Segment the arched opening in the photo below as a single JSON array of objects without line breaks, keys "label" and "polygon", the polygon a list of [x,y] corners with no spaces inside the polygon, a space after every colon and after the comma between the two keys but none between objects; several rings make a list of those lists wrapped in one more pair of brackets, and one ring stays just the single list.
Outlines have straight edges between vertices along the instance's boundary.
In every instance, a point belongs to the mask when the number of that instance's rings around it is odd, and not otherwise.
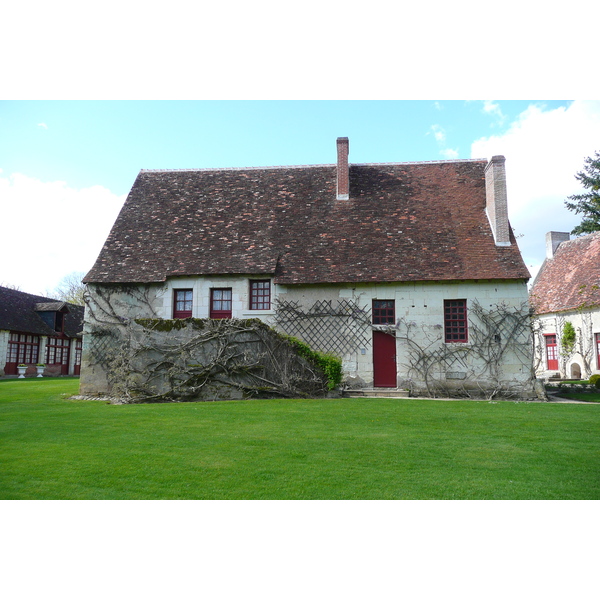
[{"label": "arched opening", "polygon": [[577,363],[573,363],[571,366],[571,379],[581,379],[581,368]]}]

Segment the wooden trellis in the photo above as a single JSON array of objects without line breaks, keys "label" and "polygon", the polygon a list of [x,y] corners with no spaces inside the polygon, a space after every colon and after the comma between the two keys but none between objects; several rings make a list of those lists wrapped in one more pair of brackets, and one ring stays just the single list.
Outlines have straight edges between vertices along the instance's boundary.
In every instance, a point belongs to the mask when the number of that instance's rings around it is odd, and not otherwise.
[{"label": "wooden trellis", "polygon": [[335,353],[340,356],[358,351],[359,347],[365,347],[371,345],[371,319],[369,310],[364,307],[360,307],[355,300],[343,299],[334,302],[330,300],[317,301],[308,309],[302,307],[298,301],[289,301],[278,299],[276,305],[275,322],[278,329],[289,335],[300,338],[316,350]]}]

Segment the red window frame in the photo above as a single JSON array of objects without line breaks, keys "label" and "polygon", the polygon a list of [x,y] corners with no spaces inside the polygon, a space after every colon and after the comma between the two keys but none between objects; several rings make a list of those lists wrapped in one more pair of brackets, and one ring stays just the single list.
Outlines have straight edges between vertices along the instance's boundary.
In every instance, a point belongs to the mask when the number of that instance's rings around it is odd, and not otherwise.
[{"label": "red window frame", "polygon": [[595,333],[595,340],[597,359],[597,369],[600,370],[600,333]]},{"label": "red window frame", "polygon": [[173,289],[173,319],[184,319],[192,316],[193,300],[193,289]]},{"label": "red window frame", "polygon": [[46,350],[45,363],[48,365],[54,365],[59,364],[68,366],[69,360],[70,339],[66,338],[53,337],[49,337],[47,341]]},{"label": "red window frame", "polygon": [[372,300],[372,324],[395,324],[395,300]]},{"label": "red window frame", "polygon": [[232,318],[232,288],[212,288],[210,296],[210,319],[227,319]]},{"label": "red window frame", "polygon": [[547,370],[551,371],[555,371],[559,369],[558,360],[558,355],[557,338],[556,334],[544,334],[546,352]]},{"label": "red window frame", "polygon": [[250,280],[250,310],[270,310],[271,306],[271,284],[270,280]]},{"label": "red window frame", "polygon": [[7,352],[7,363],[24,364],[34,364],[38,363],[39,348],[40,342],[40,337],[36,335],[22,334],[11,331],[9,338]]},{"label": "red window frame", "polygon": [[468,328],[467,303],[467,299],[458,299],[456,300],[444,300],[444,321],[445,343],[468,343]]}]

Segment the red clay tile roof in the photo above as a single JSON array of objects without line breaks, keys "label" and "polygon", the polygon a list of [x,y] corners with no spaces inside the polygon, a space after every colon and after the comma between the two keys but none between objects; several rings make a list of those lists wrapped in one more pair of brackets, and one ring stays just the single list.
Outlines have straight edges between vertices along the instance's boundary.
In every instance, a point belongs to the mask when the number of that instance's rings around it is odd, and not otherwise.
[{"label": "red clay tile roof", "polygon": [[496,247],[485,210],[484,160],[419,163],[350,165],[350,200],[336,200],[336,173],[334,165],[294,167],[165,171],[141,171],[92,270],[86,275],[85,282],[160,282],[171,276],[218,274],[271,274],[280,284],[340,283],[484,279],[526,279],[530,278],[511,233],[512,247]]},{"label": "red clay tile roof", "polygon": [[543,314],[576,309],[583,306],[600,306],[600,231],[588,235],[563,242],[559,245],[555,253],[554,258],[545,260],[533,284],[530,295],[530,300],[536,314]]}]

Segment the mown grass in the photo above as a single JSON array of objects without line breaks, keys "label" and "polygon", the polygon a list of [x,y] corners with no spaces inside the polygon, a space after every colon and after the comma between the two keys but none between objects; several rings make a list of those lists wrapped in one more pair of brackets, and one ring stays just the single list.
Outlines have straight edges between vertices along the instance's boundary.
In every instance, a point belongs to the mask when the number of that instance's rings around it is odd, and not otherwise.
[{"label": "mown grass", "polygon": [[596,392],[581,392],[565,391],[561,390],[557,393],[561,398],[565,398],[570,399],[588,402],[600,402],[600,391]]},{"label": "mown grass", "polygon": [[537,403],[367,399],[271,400],[113,406],[103,402],[71,400],[68,396],[77,393],[78,379],[33,379],[0,381],[0,499],[600,499],[600,411],[597,406]]}]

